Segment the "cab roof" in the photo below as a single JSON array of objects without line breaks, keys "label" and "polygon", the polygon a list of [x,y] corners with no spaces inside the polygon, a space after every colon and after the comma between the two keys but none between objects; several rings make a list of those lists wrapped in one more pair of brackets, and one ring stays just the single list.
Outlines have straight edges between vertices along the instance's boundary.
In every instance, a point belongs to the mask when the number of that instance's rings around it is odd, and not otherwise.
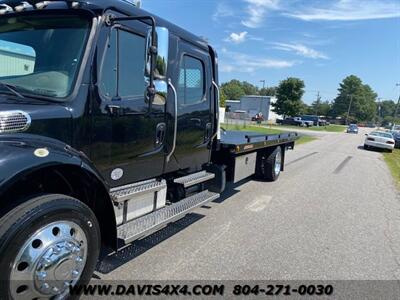
[{"label": "cab roof", "polygon": [[[209,47],[208,43],[201,38],[185,30],[180,27],[161,18],[149,12],[137,7],[132,3],[127,0],[79,0],[73,1],[69,0],[59,1],[55,0],[53,1],[46,1],[50,3],[42,11],[49,11],[53,9],[74,9],[70,7],[72,3],[79,3],[79,8],[91,11],[97,15],[102,15],[108,10],[114,10],[128,16],[151,16],[155,18],[157,26],[167,27],[171,33],[186,41],[191,43],[208,51]],[[35,0],[30,0],[26,1],[18,0],[0,0],[0,5],[5,4],[10,6],[13,8],[20,5],[24,2],[28,2],[30,4],[35,4],[45,1]]]}]

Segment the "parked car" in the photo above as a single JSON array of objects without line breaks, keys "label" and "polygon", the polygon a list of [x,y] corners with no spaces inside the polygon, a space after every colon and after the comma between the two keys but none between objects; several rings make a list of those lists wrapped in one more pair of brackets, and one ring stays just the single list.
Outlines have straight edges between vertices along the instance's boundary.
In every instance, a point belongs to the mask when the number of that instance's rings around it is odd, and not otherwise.
[{"label": "parked car", "polygon": [[391,129],[393,130],[391,131],[400,131],[400,125],[393,125]]},{"label": "parked car", "polygon": [[400,131],[392,131],[391,134],[392,134],[395,141],[395,148],[400,148]]},{"label": "parked car", "polygon": [[311,121],[307,121],[303,120],[299,117],[288,117],[283,120],[281,119],[277,119],[276,123],[279,124],[284,125],[288,125],[304,127],[309,127],[313,126],[313,122]]},{"label": "parked car", "polygon": [[374,131],[372,132],[366,135],[366,136],[364,144],[364,149],[367,149],[365,150],[376,148],[388,150],[392,152],[395,146],[395,140],[393,136],[390,132],[380,131]]},{"label": "parked car", "polygon": [[359,130],[357,125],[355,124],[350,124],[347,129],[347,133],[353,133],[358,134]]},{"label": "parked car", "polygon": [[328,124],[328,122],[327,121],[320,118],[319,116],[315,115],[304,115],[300,118],[304,121],[312,121],[314,126],[327,126]]}]

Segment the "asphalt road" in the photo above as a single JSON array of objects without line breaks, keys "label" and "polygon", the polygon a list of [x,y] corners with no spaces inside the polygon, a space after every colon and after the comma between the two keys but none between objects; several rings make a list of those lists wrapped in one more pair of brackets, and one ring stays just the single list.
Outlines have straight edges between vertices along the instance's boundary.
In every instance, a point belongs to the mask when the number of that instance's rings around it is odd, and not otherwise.
[{"label": "asphalt road", "polygon": [[320,134],[319,140],[300,146],[288,153],[285,171],[277,182],[271,183],[249,180],[228,190],[223,197],[156,234],[136,243],[121,254],[105,259],[96,274],[102,279],[159,280],[235,280],[272,279],[281,280],[296,279],[300,280],[391,279],[400,279],[400,199],[381,153],[364,151],[361,147],[364,136],[362,131],[359,135],[335,134]]}]

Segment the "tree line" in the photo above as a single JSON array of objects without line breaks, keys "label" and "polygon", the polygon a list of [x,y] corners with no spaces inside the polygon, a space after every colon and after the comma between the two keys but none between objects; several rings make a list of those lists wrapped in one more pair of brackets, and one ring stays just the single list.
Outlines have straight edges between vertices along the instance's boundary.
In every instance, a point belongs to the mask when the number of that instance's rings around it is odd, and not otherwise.
[{"label": "tree line", "polygon": [[[376,122],[385,125],[400,121],[396,113],[397,105],[393,100],[385,100],[381,102],[377,102],[377,95],[369,85],[363,83],[361,79],[354,75],[350,75],[343,80],[339,85],[337,97],[331,101],[323,101],[319,96],[310,106],[303,102],[303,96],[305,92],[305,85],[304,81],[298,78],[290,77],[281,81],[277,87],[260,88],[246,81],[232,80],[221,85],[221,105],[225,106],[225,100],[239,100],[242,96],[247,95],[276,96],[277,100],[273,108],[276,113],[283,116],[296,116],[306,114],[310,114],[335,118],[340,118],[352,122]],[[397,112],[400,113],[400,108]]]}]

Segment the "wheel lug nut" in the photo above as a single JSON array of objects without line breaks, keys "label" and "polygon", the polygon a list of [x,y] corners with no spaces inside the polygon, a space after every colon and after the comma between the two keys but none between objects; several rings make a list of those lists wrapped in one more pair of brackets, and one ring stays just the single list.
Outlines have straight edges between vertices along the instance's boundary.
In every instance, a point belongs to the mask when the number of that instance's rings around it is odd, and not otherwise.
[{"label": "wheel lug nut", "polygon": [[76,259],[77,260],[75,261],[79,263],[83,261],[83,259],[82,258],[78,256]]},{"label": "wheel lug nut", "polygon": [[38,271],[37,276],[39,280],[43,280],[47,277],[47,273],[43,271],[40,272],[39,273]]},{"label": "wheel lug nut", "polygon": [[52,260],[48,258],[45,258],[44,260],[45,264],[51,264],[52,262]]},{"label": "wheel lug nut", "polygon": [[41,289],[48,290],[50,288],[49,284],[45,283],[41,286]]},{"label": "wheel lug nut", "polygon": [[80,273],[76,270],[72,271],[72,273],[73,277],[77,277],[79,274]]},{"label": "wheel lug nut", "polygon": [[53,287],[52,291],[55,293],[58,293],[59,291],[59,289],[57,287]]}]

